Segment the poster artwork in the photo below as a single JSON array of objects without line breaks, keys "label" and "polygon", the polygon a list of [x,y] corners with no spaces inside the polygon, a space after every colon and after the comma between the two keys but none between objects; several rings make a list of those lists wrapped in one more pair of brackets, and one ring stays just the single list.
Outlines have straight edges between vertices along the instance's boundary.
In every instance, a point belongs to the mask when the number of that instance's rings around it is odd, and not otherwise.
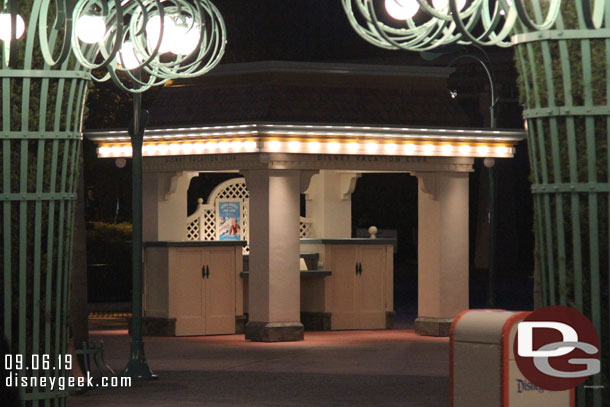
[{"label": "poster artwork", "polygon": [[217,211],[217,236],[218,240],[241,240],[241,231],[242,227],[241,222],[241,202],[235,201],[219,201]]}]

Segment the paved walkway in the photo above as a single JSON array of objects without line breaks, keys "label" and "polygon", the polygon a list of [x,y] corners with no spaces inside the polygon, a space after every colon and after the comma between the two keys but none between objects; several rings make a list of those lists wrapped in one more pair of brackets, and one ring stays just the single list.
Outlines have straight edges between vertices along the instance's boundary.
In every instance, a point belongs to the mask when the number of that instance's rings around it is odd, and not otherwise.
[{"label": "paved walkway", "polygon": [[[383,407],[387,406],[426,407],[448,407],[448,339],[419,337],[409,330],[377,331],[307,332],[304,341],[288,343],[256,343],[244,341],[243,335],[171,338],[145,337],[145,348],[150,367],[159,376],[159,380],[134,382],[131,388],[114,389],[93,389],[69,399],[69,407],[122,406],[198,406],[231,407],[238,406],[269,407],[316,406]],[[129,338],[125,330],[100,330],[91,332],[91,338],[104,340],[107,363],[118,372],[125,366],[129,352]]]}]

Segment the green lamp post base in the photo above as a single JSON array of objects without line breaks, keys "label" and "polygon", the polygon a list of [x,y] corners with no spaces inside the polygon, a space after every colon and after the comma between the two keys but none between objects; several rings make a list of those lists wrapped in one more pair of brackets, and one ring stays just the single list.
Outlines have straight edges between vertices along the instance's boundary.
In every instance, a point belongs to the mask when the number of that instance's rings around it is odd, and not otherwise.
[{"label": "green lamp post base", "polygon": [[122,372],[122,376],[126,376],[135,379],[151,380],[158,379],[158,376],[153,373],[149,367],[145,357],[143,341],[131,342],[131,355],[126,367]]}]

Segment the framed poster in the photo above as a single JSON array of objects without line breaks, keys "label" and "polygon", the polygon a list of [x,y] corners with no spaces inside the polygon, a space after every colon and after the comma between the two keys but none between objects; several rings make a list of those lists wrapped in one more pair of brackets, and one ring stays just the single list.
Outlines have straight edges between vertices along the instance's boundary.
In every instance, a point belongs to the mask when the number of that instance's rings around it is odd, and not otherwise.
[{"label": "framed poster", "polygon": [[242,240],[242,219],[241,214],[242,206],[241,201],[217,199],[216,218],[216,234],[217,240]]}]

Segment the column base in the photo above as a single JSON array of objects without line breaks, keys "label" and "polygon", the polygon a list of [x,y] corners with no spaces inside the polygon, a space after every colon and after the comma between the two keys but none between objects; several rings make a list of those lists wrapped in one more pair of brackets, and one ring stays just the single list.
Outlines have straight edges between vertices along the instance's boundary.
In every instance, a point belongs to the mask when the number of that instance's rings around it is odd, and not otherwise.
[{"label": "column base", "polygon": [[394,327],[394,320],[396,313],[395,311],[386,311],[386,329],[393,329]]},{"label": "column base", "polygon": [[261,342],[278,342],[299,341],[304,339],[304,326],[299,322],[266,322],[250,321],[246,324],[245,331],[245,336],[246,340]]},{"label": "column base", "polygon": [[454,318],[440,318],[422,317],[418,317],[415,322],[415,333],[424,336],[446,337],[450,336],[450,328]]},{"label": "column base", "polygon": [[[176,318],[146,317],[142,317],[142,334],[145,336],[176,336],[176,331],[175,327],[176,323]],[[131,328],[131,321],[130,322],[129,327]],[[131,332],[130,328],[129,331]]]},{"label": "column base", "polygon": [[327,331],[331,330],[331,313],[327,312],[301,312],[301,322],[303,325],[305,330],[312,331]]},{"label": "column base", "polygon": [[248,319],[247,315],[243,314],[245,315],[236,315],[236,326],[235,333],[237,334],[241,334],[245,332],[245,327]]}]

